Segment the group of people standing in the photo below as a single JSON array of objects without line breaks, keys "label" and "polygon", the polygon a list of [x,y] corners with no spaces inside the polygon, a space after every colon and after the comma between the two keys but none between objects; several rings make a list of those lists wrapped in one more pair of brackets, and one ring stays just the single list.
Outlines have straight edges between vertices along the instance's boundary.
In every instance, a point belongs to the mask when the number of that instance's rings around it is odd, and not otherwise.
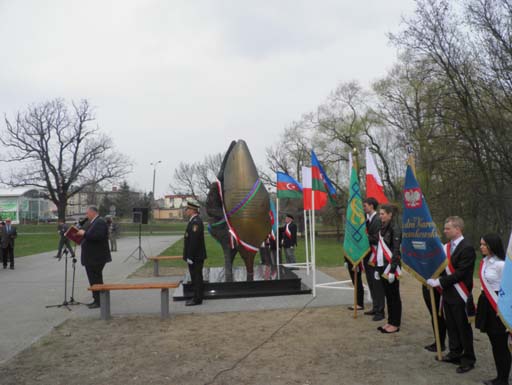
[{"label": "group of people standing", "polygon": [[[437,317],[442,351],[446,349],[445,339],[448,335],[448,353],[442,357],[442,361],[457,365],[456,372],[461,374],[473,370],[476,360],[473,344],[473,333],[471,321],[476,312],[475,326],[482,332],[487,333],[491,344],[498,377],[483,382],[487,385],[504,385],[508,383],[512,359],[508,346],[509,334],[498,315],[497,306],[497,297],[504,268],[505,250],[501,238],[496,234],[486,234],[480,240],[480,250],[483,258],[480,267],[482,290],[475,309],[472,295],[474,267],[477,253],[471,243],[463,236],[464,222],[460,217],[452,216],[445,220],[443,233],[449,242],[444,246],[448,261],[448,266],[439,278],[426,280],[427,285],[434,288],[435,304],[431,304],[428,287],[423,286],[423,296],[432,318]],[[372,315],[374,321],[384,320],[387,305],[387,324],[377,327],[380,332],[388,334],[400,332],[402,307],[398,279],[401,273],[400,258],[401,230],[398,220],[398,211],[394,206],[386,204],[381,205],[373,198],[368,198],[363,201],[363,207],[367,218],[366,223],[371,251],[362,261],[372,300],[372,308],[363,314]],[[361,267],[348,268],[354,283],[354,274],[358,274],[358,292],[357,305],[360,310],[364,309],[364,292],[361,277]],[[435,342],[424,347],[427,351],[437,352]]]},{"label": "group of people standing", "polygon": [[264,242],[260,246],[259,251],[261,259],[261,263],[276,269],[277,265],[277,242],[279,242],[280,248],[279,258],[280,258],[279,264],[286,263],[291,264],[296,263],[295,248],[297,245],[297,225],[295,224],[293,215],[288,213],[285,217],[285,224],[279,228],[279,235],[278,240],[274,234],[270,233]]}]

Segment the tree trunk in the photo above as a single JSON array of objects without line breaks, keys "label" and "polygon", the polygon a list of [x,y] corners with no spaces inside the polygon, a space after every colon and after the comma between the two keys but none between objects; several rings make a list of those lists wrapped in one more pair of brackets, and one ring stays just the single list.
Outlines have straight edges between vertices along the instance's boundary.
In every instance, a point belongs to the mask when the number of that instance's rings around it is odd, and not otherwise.
[{"label": "tree trunk", "polygon": [[65,221],[66,219],[66,215],[67,201],[65,200],[61,200],[61,201],[57,203],[58,217],[59,221],[61,220]]}]

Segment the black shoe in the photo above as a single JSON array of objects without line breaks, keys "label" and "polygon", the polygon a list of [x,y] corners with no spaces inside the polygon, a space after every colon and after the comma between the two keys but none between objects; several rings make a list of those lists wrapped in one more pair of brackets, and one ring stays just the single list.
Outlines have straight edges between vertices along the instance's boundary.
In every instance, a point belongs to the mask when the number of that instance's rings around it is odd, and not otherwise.
[{"label": "black shoe", "polygon": [[3,265],[3,268],[6,269],[7,269],[7,265]]},{"label": "black shoe", "polygon": [[200,305],[202,304],[202,300],[192,300],[194,299],[186,301],[185,306],[193,306]]},{"label": "black shoe", "polygon": [[370,311],[366,311],[365,310],[364,315],[376,315],[376,312],[373,310],[368,310]]},{"label": "black shoe", "polygon": [[14,265],[11,265],[10,268],[12,270],[14,270]]},{"label": "black shoe", "polygon": [[[363,310],[364,310],[364,307],[363,307],[359,305],[358,304],[357,309],[358,311]],[[354,307],[353,306],[349,306],[348,309],[348,310],[353,311],[354,309]]]},{"label": "black shoe", "polygon": [[[448,355],[444,356],[441,361],[443,362],[450,363],[458,365],[460,365],[460,357],[452,356]],[[437,360],[437,357],[436,358]]]},{"label": "black shoe", "polygon": [[100,308],[100,304],[96,302],[94,302],[92,303],[87,305],[88,308],[91,309]]},{"label": "black shoe", "polygon": [[[437,348],[436,343],[433,343],[433,344],[425,346],[424,349],[431,352],[437,352]],[[441,351],[445,351],[446,350],[445,346],[441,346]]]},{"label": "black shoe", "polygon": [[458,367],[457,366],[456,372],[460,374],[468,372],[474,368],[474,365],[462,365]]},{"label": "black shoe", "polygon": [[372,319],[372,321],[380,321],[384,319],[385,318],[384,316],[379,314],[375,314]]},{"label": "black shoe", "polygon": [[84,305],[89,306],[94,304],[98,302],[95,301],[93,301]]}]

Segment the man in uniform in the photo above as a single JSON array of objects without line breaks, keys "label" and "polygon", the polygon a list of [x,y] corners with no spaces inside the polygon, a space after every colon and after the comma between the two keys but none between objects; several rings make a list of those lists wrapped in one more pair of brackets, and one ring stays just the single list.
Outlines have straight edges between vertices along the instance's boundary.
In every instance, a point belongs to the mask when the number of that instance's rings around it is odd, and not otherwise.
[{"label": "man in uniform", "polygon": [[204,229],[203,222],[199,215],[199,204],[195,202],[189,201],[185,210],[185,215],[190,218],[184,236],[184,242],[183,259],[187,262],[191,278],[194,294],[193,298],[187,301],[185,305],[190,306],[201,305],[203,298],[203,277],[202,273],[204,261],[207,258],[204,237]]},{"label": "man in uniform", "polygon": [[63,249],[70,253],[72,258],[75,258],[75,254],[73,249],[68,238],[65,237],[65,234],[69,227],[68,226],[63,219],[59,219],[58,224],[58,233],[60,237],[59,242],[57,255],[53,258],[61,259]]},{"label": "man in uniform", "polygon": [[286,258],[286,263],[296,263],[296,258],[294,253],[294,249],[297,244],[297,225],[293,222],[294,218],[291,214],[287,214],[285,220],[285,226],[283,227],[282,244],[283,245]]}]

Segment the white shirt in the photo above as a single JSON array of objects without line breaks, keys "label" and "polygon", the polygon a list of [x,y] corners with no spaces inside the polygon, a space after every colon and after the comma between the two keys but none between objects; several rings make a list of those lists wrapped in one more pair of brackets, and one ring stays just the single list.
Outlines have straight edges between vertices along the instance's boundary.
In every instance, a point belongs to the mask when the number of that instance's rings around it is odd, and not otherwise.
[{"label": "white shirt", "polygon": [[495,255],[486,257],[486,263],[485,268],[483,272],[483,275],[485,279],[489,284],[491,290],[495,291],[499,291],[504,267],[506,262],[499,259]]},{"label": "white shirt", "polygon": [[375,210],[371,215],[369,214],[366,215],[368,223],[369,222],[371,222],[374,216],[378,214],[377,213]]},{"label": "white shirt", "polygon": [[452,252],[456,249],[458,245],[464,238],[465,237],[461,235],[461,236],[454,240],[450,241],[450,248],[452,243],[453,245],[453,249],[451,249],[451,253]]}]

